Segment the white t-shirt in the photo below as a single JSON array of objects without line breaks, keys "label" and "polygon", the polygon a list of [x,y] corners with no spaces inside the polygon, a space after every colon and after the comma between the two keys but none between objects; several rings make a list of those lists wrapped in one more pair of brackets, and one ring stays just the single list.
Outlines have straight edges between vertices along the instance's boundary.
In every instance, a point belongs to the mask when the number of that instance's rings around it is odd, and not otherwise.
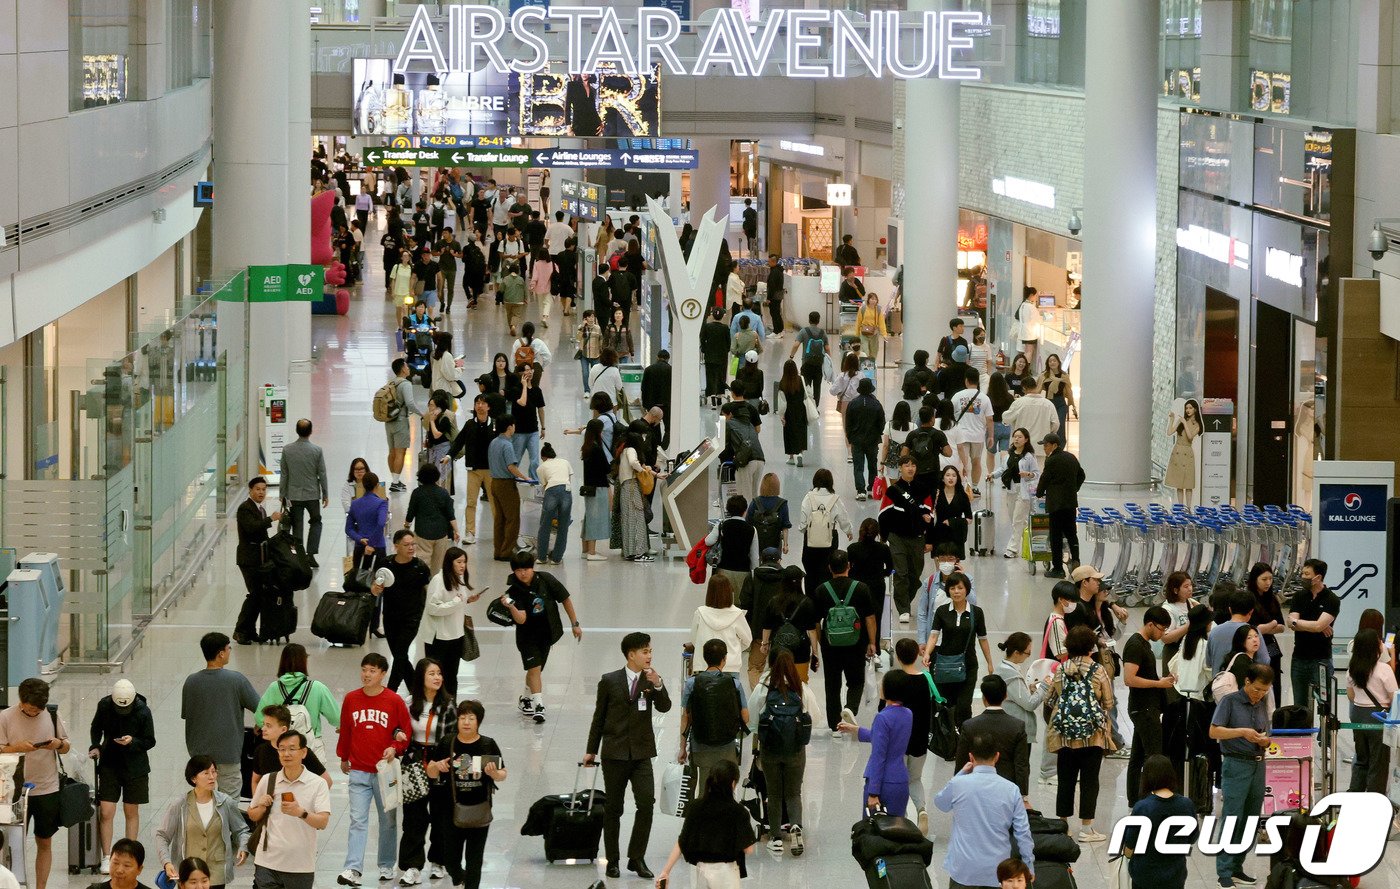
[{"label": "white t-shirt", "polygon": [[509,224],[509,209],[513,202],[513,198],[500,192],[499,191],[494,199],[494,203],[492,209],[492,219],[493,225],[500,226],[504,226]]},{"label": "white t-shirt", "polygon": [[549,254],[553,256],[564,252],[567,239],[573,236],[573,231],[567,223],[560,221],[556,221],[549,224],[546,231],[546,243]]},{"label": "white t-shirt", "polygon": [[993,408],[989,398],[979,390],[962,389],[952,397],[952,414],[957,420],[948,438],[959,443],[985,443],[987,438],[987,419],[993,415]]}]

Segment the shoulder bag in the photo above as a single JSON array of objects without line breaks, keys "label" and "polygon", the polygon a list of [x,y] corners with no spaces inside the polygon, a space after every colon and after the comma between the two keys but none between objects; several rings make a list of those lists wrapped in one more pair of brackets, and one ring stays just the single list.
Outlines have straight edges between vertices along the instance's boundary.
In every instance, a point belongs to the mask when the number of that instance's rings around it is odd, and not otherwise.
[{"label": "shoulder bag", "polygon": [[[489,827],[493,819],[491,797],[493,791],[488,787],[487,798],[484,802],[472,804],[461,803],[458,799],[456,775],[449,771],[448,779],[450,784],[453,807],[452,814],[454,827],[465,829]],[[456,745],[455,738],[451,747],[455,755]]]},{"label": "shoulder bag", "polygon": [[[258,844],[262,844],[262,851],[266,851],[268,847],[268,835],[266,830],[272,811],[271,806],[269,806],[261,819],[252,822],[251,830],[247,843],[247,850],[256,856]],[[265,792],[270,794],[275,785],[275,780],[280,773],[280,771],[264,777]],[[257,787],[253,789],[255,800]]]},{"label": "shoulder bag", "polygon": [[[64,768],[62,756],[55,752],[59,781],[58,801],[60,826],[67,828],[83,823],[91,819],[93,815],[92,791],[89,785],[69,776]],[[50,709],[50,714],[54,729],[55,738],[60,738],[56,713]]]},{"label": "shoulder bag", "polygon": [[936,653],[932,675],[935,683],[960,683],[966,681],[967,675],[966,655],[971,652],[976,635],[976,622],[974,609],[969,605],[968,612],[971,623],[969,639],[965,648],[961,653],[951,655]]},{"label": "shoulder bag", "polygon": [[474,621],[471,615],[463,615],[463,632],[461,658],[466,661],[473,661],[479,658],[481,653],[479,644],[474,627]]},{"label": "shoulder bag", "polygon": [[656,475],[650,468],[644,468],[636,473],[636,477],[640,491],[643,497],[649,497],[653,492],[655,487]]},{"label": "shoulder bag", "polygon": [[[402,802],[406,804],[422,799],[428,795],[429,781],[425,764],[427,753],[426,748],[419,756],[404,757],[400,770],[400,791]],[[433,724],[435,716],[431,705],[425,704],[429,709],[425,732],[425,742],[431,744]]]}]

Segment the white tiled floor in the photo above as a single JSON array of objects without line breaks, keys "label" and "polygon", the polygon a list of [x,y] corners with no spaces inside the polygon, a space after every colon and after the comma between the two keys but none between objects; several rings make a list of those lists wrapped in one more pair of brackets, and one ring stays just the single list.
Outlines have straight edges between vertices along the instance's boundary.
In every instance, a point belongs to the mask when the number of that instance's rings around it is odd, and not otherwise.
[{"label": "white tiled floor", "polygon": [[[619,665],[618,643],[623,633],[640,628],[653,633],[658,668],[674,687],[680,671],[680,649],[703,591],[689,583],[679,560],[638,567],[617,560],[587,564],[579,558],[576,529],[564,565],[551,568],[572,590],[585,631],[581,643],[561,642],[544,676],[549,722],[541,727],[524,721],[512,710],[522,679],[511,637],[479,618],[483,657],[462,667],[460,695],[480,698],[488,708],[485,729],[504,749],[511,776],[496,799],[496,817],[484,866],[483,887],[585,886],[602,877],[602,864],[546,865],[540,839],[518,834],[528,807],[538,796],[569,790],[584,746],[598,675]],[[384,435],[368,414],[371,398],[394,354],[393,310],[383,299],[377,249],[371,252],[368,294],[357,294],[349,317],[314,317],[313,334],[319,353],[314,385],[315,438],[326,450],[334,490],[352,458],[363,454],[379,472],[385,469]],[[179,605],[152,627],[124,673],[150,701],[157,718],[158,745],[153,752],[152,804],[144,808],[140,839],[154,850],[153,824],[173,796],[183,792],[182,767],[186,758],[178,703],[182,677],[202,666],[196,639],[211,627],[228,631],[244,592],[233,562],[232,523],[211,567]],[[861,875],[849,853],[849,828],[857,818],[865,748],[817,733],[809,749],[805,788],[807,851],[800,859],[758,852],[749,863],[750,884],[761,886],[861,885]],[[1038,634],[1047,609],[1049,582],[1029,575],[1022,563],[984,557],[971,560],[971,571],[996,641],[1017,630]],[[301,627],[294,638],[312,650],[312,673],[341,695],[358,684],[358,650],[330,650],[305,629],[326,579],[338,566],[343,518],[334,495],[322,544],[322,570],[312,588],[300,595]],[[564,325],[556,312],[556,325],[545,333],[558,356],[547,376],[549,440],[577,466],[578,439],[557,434],[588,416]],[[853,495],[838,418],[828,399],[805,469],[769,461],[795,504],[818,466],[831,466],[844,495]],[[482,371],[506,342],[502,313],[486,300],[473,312],[460,299],[450,323],[472,376]],[[53,697],[81,729],[116,677],[68,672],[58,679]],[[332,794],[334,818],[320,839],[318,883],[329,887],[341,868],[347,830],[345,782],[339,778]],[[1104,832],[1126,811],[1121,760],[1105,762],[1098,823]],[[278,654],[276,647],[236,647],[232,666],[247,674],[260,691],[272,680]],[[1112,881],[1103,845],[1088,848],[1074,870],[1081,889],[1097,889]],[[476,583],[502,589],[506,575],[484,541],[471,548]],[[647,860],[658,871],[679,829],[678,819],[657,816]],[[675,711],[657,720],[659,769],[676,748],[679,716]],[[934,812],[935,885],[947,884],[941,863],[950,826],[949,817]],[[91,876],[68,876],[61,834],[51,887],[86,887]],[[1212,863],[1197,853],[1190,866],[1192,887],[1215,885]],[[1395,885],[1400,856],[1391,853],[1366,886]],[[935,792],[950,776],[951,766],[938,761],[924,778]],[[1031,790],[1035,807],[1052,812],[1054,789],[1037,785]],[[780,368],[779,349],[769,348],[763,362],[770,380]],[[847,502],[856,520],[875,513],[875,504],[851,500]],[[780,453],[779,432],[774,427],[763,432],[769,452]],[[881,371],[881,394],[892,393],[896,372]],[[395,496],[394,519],[401,518],[407,497]],[[1249,872],[1264,877],[1265,862],[1253,862]],[[993,505],[1003,522],[1010,512],[998,500]],[[538,508],[526,505],[526,533]],[[707,410],[703,422],[712,429],[713,414]],[[489,534],[489,513],[480,525]]]}]

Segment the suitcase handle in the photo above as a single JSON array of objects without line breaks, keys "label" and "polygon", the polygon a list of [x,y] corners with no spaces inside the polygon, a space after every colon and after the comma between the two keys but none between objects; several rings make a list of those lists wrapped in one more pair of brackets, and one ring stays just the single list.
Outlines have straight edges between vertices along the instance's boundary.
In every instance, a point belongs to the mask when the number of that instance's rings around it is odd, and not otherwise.
[{"label": "suitcase handle", "polygon": [[576,802],[582,775],[585,770],[592,770],[592,777],[589,800],[586,812],[590,814],[594,805],[596,794],[598,774],[601,770],[601,762],[597,761],[590,765],[581,760],[577,764],[575,783],[571,797],[571,802]]}]

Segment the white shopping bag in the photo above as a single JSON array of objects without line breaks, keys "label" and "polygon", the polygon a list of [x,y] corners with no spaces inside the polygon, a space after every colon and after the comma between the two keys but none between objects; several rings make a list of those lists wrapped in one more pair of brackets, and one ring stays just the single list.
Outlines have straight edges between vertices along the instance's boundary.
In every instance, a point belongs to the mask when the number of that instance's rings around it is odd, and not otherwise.
[{"label": "white shopping bag", "polygon": [[660,811],[664,814],[679,817],[684,817],[688,804],[695,797],[695,784],[699,772],[693,765],[670,762],[664,767],[659,802]]},{"label": "white shopping bag", "polygon": [[385,811],[393,811],[399,809],[402,803],[401,782],[401,768],[398,758],[387,760],[381,760],[377,766],[377,777],[382,804]]}]

